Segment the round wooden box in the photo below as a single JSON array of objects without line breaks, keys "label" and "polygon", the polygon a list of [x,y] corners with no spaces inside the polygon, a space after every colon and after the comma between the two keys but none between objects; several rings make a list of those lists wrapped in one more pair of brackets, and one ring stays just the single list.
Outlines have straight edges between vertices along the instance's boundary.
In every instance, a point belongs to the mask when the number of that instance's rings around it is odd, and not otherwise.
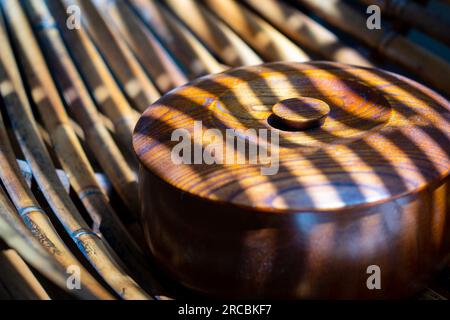
[{"label": "round wooden box", "polygon": [[323,62],[305,63],[275,63],[235,69],[219,74],[204,77],[172,91],[148,108],[139,121],[134,133],[134,149],[141,163],[140,188],[142,219],[149,247],[157,262],[171,277],[190,289],[215,297],[250,298],[406,298],[418,292],[446,261],[450,252],[450,210],[449,181],[450,159],[450,104],[435,92],[407,78],[384,71]]}]

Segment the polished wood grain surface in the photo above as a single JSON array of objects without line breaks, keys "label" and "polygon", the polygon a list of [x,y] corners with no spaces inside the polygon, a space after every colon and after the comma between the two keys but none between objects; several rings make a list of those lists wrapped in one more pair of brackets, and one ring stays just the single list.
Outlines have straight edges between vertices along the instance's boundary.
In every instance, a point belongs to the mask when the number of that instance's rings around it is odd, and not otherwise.
[{"label": "polished wood grain surface", "polygon": [[[300,97],[302,98],[291,98],[283,100],[275,104],[272,108],[272,113],[276,120],[280,122],[282,126],[277,129],[291,131],[306,130],[321,126],[330,112],[330,108],[327,103],[321,100],[312,98]],[[272,122],[270,126],[274,126]]]},{"label": "polished wood grain surface", "polygon": [[[233,298],[282,297],[293,298],[385,298],[408,297],[420,290],[422,298],[449,298],[449,249],[448,103],[429,89],[385,71],[319,63],[300,66],[286,62],[324,59],[357,66],[384,68],[423,83],[445,95],[448,91],[448,61],[444,47],[448,40],[444,4],[421,0],[409,1],[373,0],[382,7],[381,30],[367,29],[369,1],[265,0],[0,0],[0,249],[11,247],[42,276],[36,277],[51,299],[188,298],[201,294]],[[19,263],[9,270],[0,276],[0,297],[37,296],[14,273],[24,273]],[[366,285],[368,265],[380,266],[382,291],[369,290]],[[135,142],[140,149],[141,165],[132,147],[133,131],[142,111],[173,89],[145,115]],[[68,266],[80,267],[82,290],[68,290],[66,282]],[[272,61],[287,63],[235,70],[216,76],[207,75],[227,69]],[[207,77],[174,90],[199,76]],[[10,294],[17,281],[18,295]],[[180,141],[189,142],[187,149],[180,147]]]},{"label": "polished wood grain surface", "polygon": [[[433,182],[442,181],[448,174],[449,167],[448,144],[448,102],[412,81],[381,71],[324,63],[298,64],[277,63],[254,67],[242,68],[196,81],[192,85],[183,87],[162,98],[144,113],[136,128],[134,138],[135,149],[143,165],[180,190],[212,200],[229,202],[268,210],[337,209],[351,205],[363,205],[386,200],[423,189]],[[193,134],[195,120],[201,120],[205,130],[211,128],[227,129],[272,128],[268,122],[272,106],[282,100],[297,97],[309,97],[325,101],[331,108],[330,114],[320,128],[300,132],[278,131],[280,138],[280,172],[272,177],[259,175],[261,164],[229,165],[176,165],[171,160],[171,149],[177,142],[171,140],[171,132],[177,128],[184,128]],[[415,141],[421,138],[420,147]]]},{"label": "polished wood grain surface", "polygon": [[[449,126],[450,104],[436,93],[406,78],[382,71],[331,63],[316,62],[307,64],[277,63],[236,69],[197,80],[164,96],[147,110],[139,121],[134,134],[134,148],[141,162],[140,187],[143,221],[149,247],[162,268],[172,277],[187,287],[208,295],[224,297],[331,298],[389,298],[408,297],[422,289],[432,274],[441,267],[448,257],[450,239],[449,198],[450,143]],[[263,164],[173,164],[171,156],[172,149],[178,141],[171,141],[172,132],[179,127],[185,129],[202,149],[206,150],[209,141],[195,138],[195,122],[201,120],[205,129],[217,128],[225,134],[226,129],[269,129],[279,132],[279,173],[272,175],[262,175],[260,169]],[[298,131],[289,131],[273,128],[268,120],[273,105],[285,99],[304,97],[318,99],[330,106],[330,113],[321,127]],[[368,290],[366,269],[370,264],[381,267],[382,290]],[[250,134],[247,140],[255,141],[255,137]]]}]

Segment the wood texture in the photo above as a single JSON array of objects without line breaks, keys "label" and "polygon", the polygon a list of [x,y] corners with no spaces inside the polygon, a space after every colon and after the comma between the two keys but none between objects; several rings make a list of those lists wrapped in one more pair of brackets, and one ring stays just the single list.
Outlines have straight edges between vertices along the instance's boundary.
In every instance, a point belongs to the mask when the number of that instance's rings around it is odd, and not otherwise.
[{"label": "wood texture", "polygon": [[257,53],[267,61],[275,61],[282,60],[302,62],[310,60],[309,56],[300,48],[269,24],[259,17],[251,12],[235,0],[204,0],[208,7],[219,17],[224,21],[249,44],[257,51]]},{"label": "wood texture", "polygon": [[278,129],[287,131],[292,130],[292,131],[312,129],[319,127],[323,124],[330,112],[330,107],[324,101],[312,98],[301,97],[303,98],[291,98],[283,100],[275,104],[272,108],[272,114],[284,127]]},{"label": "wood texture", "polygon": [[[66,102],[67,107],[81,124],[86,134],[86,140],[94,154],[112,181],[120,194],[121,190],[120,186],[132,182],[132,178],[121,182],[121,176],[116,174],[123,172],[122,168],[127,166],[126,161],[117,146],[99,118],[97,110],[72,61],[66,49],[53,20],[43,2],[31,0],[28,4],[31,19],[37,31],[47,57],[47,60]],[[81,201],[93,220],[93,230],[100,233],[125,263],[143,283],[151,285],[154,281],[146,268],[147,264],[143,253],[126,229],[112,208],[106,195],[97,182],[92,169],[86,168],[87,177],[84,181],[85,187],[77,191]],[[127,176],[132,176],[133,172],[129,171]],[[125,195],[124,200],[129,198]]]},{"label": "wood texture", "polygon": [[[110,119],[114,126],[116,136],[121,145],[125,150],[129,150],[133,130],[138,117],[137,113],[132,108],[125,96],[120,89],[108,67],[83,27],[71,30],[66,29],[67,12],[67,8],[62,0],[47,2],[51,13],[58,25],[67,46],[89,89],[93,96],[96,103],[104,114]],[[126,202],[132,205],[135,201],[131,199]],[[134,184],[130,182],[130,187]]]},{"label": "wood texture", "polygon": [[171,10],[176,13],[179,18],[202,40],[214,54],[220,57],[224,63],[230,66],[253,65],[263,63],[254,51],[226,25],[207,10],[199,1],[191,0],[183,0],[179,1],[173,0],[164,1],[169,5]]},{"label": "wood texture", "polygon": [[310,50],[319,56],[326,59],[343,63],[362,66],[373,66],[371,62],[356,50],[342,43],[336,35],[326,28],[305,14],[286,3],[282,1],[268,0],[244,0],[250,7],[260,14],[281,31],[287,35],[299,45],[306,49]]},{"label": "wood texture", "polygon": [[[134,173],[106,128],[96,107],[64,45],[53,19],[42,2],[32,1],[30,7],[33,25],[37,30],[54,77],[68,109],[81,126],[87,144],[101,166],[124,201],[130,203],[130,208],[136,210],[133,204],[136,182],[136,178]],[[108,203],[107,199],[95,180],[92,170],[88,170],[89,176],[86,186],[94,198],[82,197],[86,202],[94,201],[97,196],[100,203]],[[98,219],[102,219],[101,209],[99,214],[94,212],[91,216],[95,224],[99,225]],[[85,203],[88,208],[92,208],[93,204]]]},{"label": "wood texture", "polygon": [[153,102],[159,98],[159,92],[144,71],[130,49],[118,35],[112,27],[111,21],[106,15],[102,15],[96,8],[93,2],[84,0],[80,1],[69,0],[65,0],[66,5],[79,4],[82,13],[81,17],[87,26],[89,32],[102,54],[107,60],[109,65],[118,79],[121,83],[127,96],[134,106],[142,112]]},{"label": "wood texture", "polygon": [[[96,182],[93,171],[68,121],[68,117],[34,35],[22,9],[15,0],[9,0],[2,3],[24,69],[33,100],[39,111],[52,140],[52,144],[63,167],[68,172],[72,186],[80,197],[89,188],[96,188],[101,192]],[[49,159],[42,158],[38,165],[40,170],[44,165],[48,172],[33,171],[36,179],[53,211],[79,249],[105,281],[124,299],[151,299],[123,269],[120,260],[112,254],[101,236],[93,231],[87,224],[63,188]],[[34,170],[34,165],[30,164]]]},{"label": "wood texture", "polygon": [[170,56],[169,52],[162,46],[156,38],[145,25],[131,9],[127,3],[119,0],[119,1],[103,1],[100,6],[111,19],[120,31],[127,42],[139,58],[140,61],[144,66],[161,92],[165,93],[177,86],[183,85],[188,81],[186,76],[180,68],[176,64]]},{"label": "wood texture", "polygon": [[[446,133],[448,104],[437,99],[443,106],[426,106],[434,101],[423,94],[416,98],[413,93],[419,91],[402,80],[383,72],[347,67],[334,67],[318,63],[300,65],[281,63],[259,67],[242,69],[201,80],[167,95],[145,113],[136,127],[134,142],[136,151],[143,164],[180,189],[212,200],[231,201],[238,205],[248,205],[271,209],[275,207],[282,209],[305,209],[304,198],[290,199],[288,203],[272,198],[272,192],[262,197],[260,192],[273,183],[285,186],[295,184],[301,171],[306,178],[301,178],[305,194],[314,193],[314,186],[321,181],[332,186],[331,172],[319,170],[327,158],[342,160],[342,164],[335,169],[337,182],[342,176],[338,173],[341,168],[357,181],[358,175],[368,190],[356,192],[349,203],[338,196],[320,198],[309,204],[313,208],[337,209],[343,206],[386,200],[424,187],[435,179],[443,179],[447,172]],[[171,148],[177,143],[170,140],[171,132],[177,128],[184,128],[193,134],[195,120],[203,120],[204,129],[218,127],[222,132],[225,128],[246,129],[271,128],[267,121],[272,106],[281,100],[303,96],[323,100],[333,110],[320,130],[291,133],[280,131],[280,162],[286,162],[286,168],[281,167],[279,175],[263,177],[258,174],[262,164],[237,167],[223,165],[207,166],[176,165],[171,160]],[[417,162],[425,168],[417,168],[415,174],[409,170],[417,165],[411,160],[417,156],[413,148],[406,148],[406,144],[417,136],[421,137],[421,149],[426,142],[437,147],[428,155],[429,161]],[[405,142],[384,156],[382,150],[393,143],[384,137],[403,129]],[[372,164],[366,164],[364,160],[382,154],[392,166],[373,169]],[[386,182],[375,177],[379,173],[401,179],[405,183],[385,186]],[[436,136],[424,133],[426,122],[440,129]],[[362,159],[359,155],[357,145],[366,137],[367,150]],[[420,174],[434,167],[433,174]],[[402,105],[407,106],[401,113],[396,112]],[[286,176],[287,182],[279,178],[281,174]],[[248,184],[241,174],[249,178]],[[354,151],[350,143],[354,140]],[[305,170],[312,172],[310,177]],[[307,191],[310,183],[312,189]]]},{"label": "wood texture", "polygon": [[[31,108],[7,37],[5,25],[0,17],[0,42],[2,46],[0,53],[0,70],[1,82],[0,91],[8,116],[14,124],[13,131],[24,155],[33,170],[33,175],[42,186],[42,190],[55,198],[54,191],[63,194],[67,194],[59,179],[51,162],[50,157],[40,136],[35,122],[33,118]],[[0,121],[1,147],[1,179],[21,217],[34,236],[62,267],[64,271],[70,266],[78,266],[83,274],[82,289],[79,293],[83,298],[112,299],[112,295],[99,284],[74,256],[66,246],[53,226],[47,214],[41,208],[22,178],[2,121]],[[58,212],[65,209],[63,202],[56,199],[52,203]],[[49,267],[44,262],[41,267]],[[43,274],[48,274],[51,269]],[[60,279],[57,283],[61,285]]]},{"label": "wood texture", "polygon": [[437,89],[442,91],[446,94],[450,94],[450,84],[448,80],[448,74],[450,74],[450,64],[438,56],[426,49],[416,44],[399,34],[387,29],[377,29],[367,32],[366,21],[366,16],[341,1],[335,0],[326,1],[304,0],[295,0],[311,10],[329,23],[353,36],[364,43],[376,49],[379,53],[412,72]]},{"label": "wood texture", "polygon": [[359,0],[368,6],[371,5],[378,5],[381,9],[382,13],[404,23],[412,26],[435,38],[448,46],[450,43],[450,35],[448,31],[450,28],[450,19],[441,14],[427,10],[427,8],[419,4],[412,1],[379,0],[378,0]]},{"label": "wood texture", "polygon": [[50,298],[45,290],[25,263],[15,250],[11,249],[0,251],[0,267],[2,271],[0,274],[0,280],[9,290],[14,295],[14,299],[23,300],[50,300]]},{"label": "wood texture", "polygon": [[[78,266],[83,274],[82,290],[75,292],[82,298],[95,298],[108,299],[112,296],[98,284],[98,283],[72,254],[58,235],[45,212],[41,208],[32,194],[22,177],[18,167],[1,118],[0,119],[0,135],[1,139],[0,152],[0,162],[2,169],[0,172],[0,177],[17,209],[21,214],[17,213],[7,199],[2,190],[1,198],[2,206],[2,211],[13,224],[15,233],[9,232],[3,236],[9,235],[11,238],[6,239],[9,244],[12,241],[11,247],[15,248],[21,252],[25,251],[24,256],[28,258],[30,262],[45,274],[56,283],[66,290],[65,272],[69,266]],[[30,239],[32,235],[22,230],[24,227],[21,222],[16,221],[20,216],[34,236],[49,253],[52,257],[45,255],[36,248],[36,244]],[[6,82],[2,76],[2,82],[4,86]],[[26,246],[32,246],[27,251]],[[54,266],[56,260],[59,266]],[[36,251],[29,252],[30,249]]]},{"label": "wood texture", "polygon": [[[24,225],[20,219],[13,206],[2,189],[0,189],[0,236],[6,243],[23,257],[26,261],[50,280],[63,289],[67,289],[66,284],[66,276],[65,271],[47,251],[45,251],[39,242]],[[92,298],[93,296],[83,291],[78,291],[74,293],[80,298]]]},{"label": "wood texture", "polygon": [[177,60],[181,63],[191,79],[211,73],[222,72],[224,68],[206,49],[192,34],[189,30],[184,27],[171,13],[157,2],[153,0],[130,0],[129,2],[133,8],[144,22],[156,33],[163,43]]},{"label": "wood texture", "polygon": [[[134,138],[134,148],[141,162],[140,190],[147,240],[154,256],[170,275],[188,287],[210,295],[224,297],[347,298],[407,297],[424,288],[427,281],[449,255],[449,185],[450,157],[448,146],[450,142],[449,127],[450,103],[435,93],[412,80],[376,69],[368,69],[330,63],[274,63],[260,66],[234,69],[221,74],[206,77],[171,92],[146,111],[138,123]],[[267,120],[272,106],[281,100],[295,97],[309,97],[325,101],[332,110],[321,128],[293,132],[279,130],[279,172],[273,175],[262,175],[260,170],[266,163],[174,164],[171,152],[178,141],[171,141],[172,131],[181,127],[192,135],[189,139],[206,149],[210,141],[194,136],[195,121],[202,121],[203,129],[214,128],[221,130],[223,139],[226,129],[273,129]],[[381,267],[383,290],[368,290],[366,286],[366,268],[373,263]],[[258,141],[254,133],[248,133],[248,141]],[[268,148],[277,147],[271,141]]]},{"label": "wood texture", "polygon": [[[153,298],[197,296],[197,292],[214,297],[245,298],[407,298],[428,285],[428,290],[413,298],[438,299],[449,298],[448,275],[450,189],[449,184],[449,103],[433,92],[405,78],[382,71],[322,63],[303,65],[279,64],[235,70],[214,77],[208,76],[173,91],[146,112],[134,138],[141,155],[141,185],[138,198],[137,175],[138,162],[130,142],[138,114],[161,95],[199,76],[237,66],[275,60],[327,59],[362,66],[374,65],[410,75],[447,93],[447,65],[426,47],[425,37],[414,44],[401,35],[412,26],[446,43],[442,19],[411,20],[428,16],[428,12],[411,1],[378,0],[373,2],[383,6],[382,31],[366,29],[365,5],[336,0],[322,1],[303,0],[304,5],[285,0],[196,1],[188,0],[0,0],[0,237],[32,267],[68,293],[59,290],[40,277],[52,298],[106,299],[133,298],[133,290],[122,292],[120,281],[128,275]],[[245,152],[232,154],[235,163],[174,165],[169,158],[177,141],[170,141],[175,129],[184,129],[191,133],[196,120],[203,120],[203,129],[215,129],[191,147],[191,156],[204,153],[214,160],[211,141],[223,141],[226,129],[240,128],[238,146],[245,146]],[[7,269],[0,265],[0,298],[36,297],[23,277],[23,263]],[[286,101],[310,99],[311,95],[331,108],[325,121],[298,127],[303,120],[298,101],[286,110]],[[367,290],[368,265],[381,266],[382,291]],[[83,290],[67,290],[68,266],[80,266]],[[80,28],[72,24],[78,17],[71,4],[79,6],[82,23]],[[153,254],[153,260],[135,246],[135,241]],[[261,174],[271,166],[280,169],[273,175]],[[260,152],[258,159],[245,153],[253,149]],[[107,267],[114,262],[123,271],[117,279],[116,267]],[[139,200],[142,204],[142,219],[137,215]],[[142,241],[141,220],[147,242]],[[2,18],[11,20],[5,29]],[[268,129],[267,144],[262,130]],[[89,229],[73,230],[86,225]]]}]

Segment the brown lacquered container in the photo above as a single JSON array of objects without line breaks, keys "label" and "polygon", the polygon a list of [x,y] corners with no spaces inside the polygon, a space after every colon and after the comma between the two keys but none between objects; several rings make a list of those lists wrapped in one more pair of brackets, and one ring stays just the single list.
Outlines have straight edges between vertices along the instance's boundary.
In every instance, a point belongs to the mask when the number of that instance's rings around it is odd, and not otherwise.
[{"label": "brown lacquered container", "polygon": [[[252,298],[403,298],[412,296],[424,287],[437,270],[446,263],[450,250],[449,184],[450,156],[450,103],[434,92],[411,80],[382,70],[361,68],[333,63],[316,62],[307,64],[291,63],[276,63],[236,69],[202,78],[171,91],[146,110],[137,125],[134,135],[134,148],[141,163],[140,190],[142,220],[151,252],[163,270],[174,279],[190,289],[215,297]],[[226,129],[255,129],[256,136],[248,132],[246,146],[269,151],[271,163],[278,170],[267,173],[268,163],[246,161],[208,164],[204,156],[198,164],[178,163],[174,153],[182,138],[195,139],[195,148],[202,147],[204,152],[211,151],[211,142],[226,140]],[[381,289],[369,289],[367,285],[372,265],[379,266]],[[223,136],[203,136],[203,142],[197,138],[198,120],[204,133],[209,129],[219,129]],[[268,144],[262,137],[263,128],[268,130]]]}]

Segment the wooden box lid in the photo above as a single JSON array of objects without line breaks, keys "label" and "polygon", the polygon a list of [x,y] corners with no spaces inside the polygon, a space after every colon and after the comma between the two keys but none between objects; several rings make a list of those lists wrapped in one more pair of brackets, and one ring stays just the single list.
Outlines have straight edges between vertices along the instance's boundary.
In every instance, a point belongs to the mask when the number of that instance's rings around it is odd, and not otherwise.
[{"label": "wooden box lid", "polygon": [[[234,69],[223,73],[204,77],[171,91],[147,109],[137,124],[134,135],[134,148],[144,168],[180,190],[210,200],[255,208],[263,211],[287,212],[308,211],[326,211],[384,202],[437,185],[450,175],[450,103],[431,90],[407,78],[384,71],[323,62],[305,63],[274,63]],[[256,129],[247,139],[247,151],[256,146],[258,151],[267,150],[272,164],[276,168],[276,151],[279,159],[278,170],[273,174],[264,174],[262,168],[269,168],[271,163],[229,161],[224,150],[223,163],[207,164],[204,157],[198,164],[178,163],[173,159],[174,149],[181,141],[180,134],[195,140],[195,145],[211,152],[212,137],[226,146],[226,129]],[[204,139],[194,133],[200,122]],[[218,135],[206,129],[218,129],[222,136]],[[263,132],[267,129],[267,146]]]}]

